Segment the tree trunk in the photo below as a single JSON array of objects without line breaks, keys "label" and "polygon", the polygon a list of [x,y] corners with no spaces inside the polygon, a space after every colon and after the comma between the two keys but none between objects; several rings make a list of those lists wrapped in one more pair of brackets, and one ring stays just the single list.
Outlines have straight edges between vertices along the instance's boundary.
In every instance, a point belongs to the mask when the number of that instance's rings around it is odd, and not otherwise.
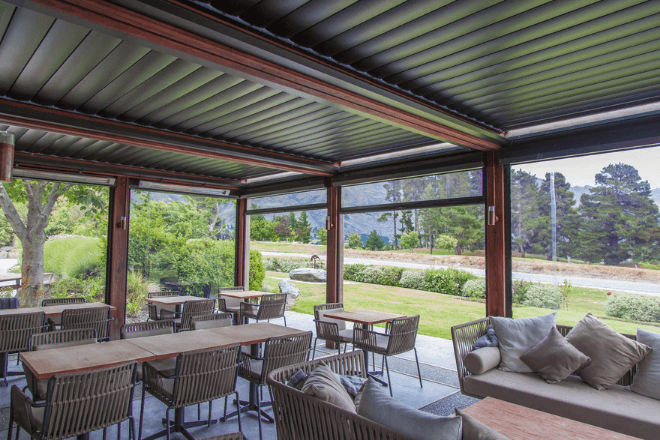
[{"label": "tree trunk", "polygon": [[394,250],[398,249],[397,248],[396,225],[396,211],[394,211],[392,212],[393,224],[394,244]]},{"label": "tree trunk", "polygon": [[20,293],[20,301],[21,305],[38,305],[39,300],[43,294],[44,266],[44,250],[45,236],[43,231],[39,234],[35,234],[28,239],[22,242],[23,251],[22,258],[22,287]]}]

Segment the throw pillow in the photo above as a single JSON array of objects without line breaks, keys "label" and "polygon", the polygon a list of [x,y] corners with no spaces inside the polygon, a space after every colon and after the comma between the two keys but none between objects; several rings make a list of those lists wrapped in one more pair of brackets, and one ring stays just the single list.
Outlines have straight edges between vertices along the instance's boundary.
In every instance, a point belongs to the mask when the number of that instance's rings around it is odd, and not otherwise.
[{"label": "throw pillow", "polygon": [[590,358],[586,356],[567,341],[554,326],[547,337],[534,347],[526,352],[520,359],[542,378],[549,383],[558,383],[566,378],[579,368],[590,362]]},{"label": "throw pillow", "polygon": [[475,350],[480,348],[489,347],[498,347],[499,343],[497,338],[495,334],[495,331],[492,325],[488,325],[486,328],[486,333],[479,338],[473,345],[472,350]]},{"label": "throw pillow", "polygon": [[463,434],[462,440],[509,440],[508,438],[464,412],[456,408],[455,411],[456,415],[461,417]]},{"label": "throw pillow", "polygon": [[500,317],[492,317],[490,318],[499,342],[499,346],[502,359],[500,366],[500,370],[524,373],[528,373],[533,372],[520,358],[524,353],[536,345],[547,336],[551,328],[555,326],[556,313],[536,317],[515,319]]},{"label": "throw pillow", "polygon": [[589,313],[567,334],[566,339],[581,352],[591,358],[591,362],[576,372],[586,383],[599,390],[610,388],[634,365],[641,361],[652,349],[648,346],[634,341],[618,333]]},{"label": "throw pillow", "polygon": [[298,369],[288,380],[285,385],[301,390],[308,376],[302,369]]},{"label": "throw pillow", "polygon": [[651,347],[652,351],[640,362],[631,388],[633,392],[656,399],[660,399],[660,334],[641,329],[637,329],[637,341]]},{"label": "throw pillow", "polygon": [[402,434],[418,440],[462,440],[462,422],[460,417],[439,417],[408,406],[391,397],[383,387],[370,378],[364,388],[357,413],[366,418],[386,426]]},{"label": "throw pillow", "polygon": [[345,375],[335,374],[335,375],[343,386],[349,395],[354,399],[362,389],[366,383],[367,379],[357,376]]},{"label": "throw pillow", "polygon": [[485,347],[469,353],[463,358],[463,363],[466,369],[472,374],[479,375],[500,365],[501,359],[500,351],[498,347]]},{"label": "throw pillow", "polygon": [[352,399],[346,391],[340,381],[330,369],[324,365],[320,365],[314,369],[306,380],[301,390],[306,394],[314,396],[324,401],[339,407],[340,408],[355,413],[356,409]]}]

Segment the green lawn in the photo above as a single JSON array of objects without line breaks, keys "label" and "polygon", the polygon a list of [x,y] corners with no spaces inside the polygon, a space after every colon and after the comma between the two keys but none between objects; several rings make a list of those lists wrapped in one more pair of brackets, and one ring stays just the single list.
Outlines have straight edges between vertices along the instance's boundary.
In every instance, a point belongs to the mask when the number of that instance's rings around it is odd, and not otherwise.
[{"label": "green lawn", "polygon": [[[420,314],[420,334],[451,339],[451,326],[482,318],[485,314],[485,303],[468,301],[452,296],[410,289],[359,283],[344,284],[344,305],[347,310],[368,309],[401,313],[407,315]],[[605,317],[604,306],[607,296],[605,292],[593,289],[574,288],[569,300],[569,311],[557,310],[557,320],[558,324],[573,325],[589,312],[601,317]],[[325,285],[297,283],[295,285],[302,291],[291,310],[312,315],[314,305],[325,303]],[[644,328],[651,331],[660,332],[660,327],[609,320],[604,321],[616,331],[635,334],[638,327]],[[555,310],[515,306],[513,312],[514,317],[531,317],[553,312]],[[272,277],[283,278],[288,274],[272,272],[267,272],[265,282],[272,291],[278,291],[277,283],[281,280]]]}]

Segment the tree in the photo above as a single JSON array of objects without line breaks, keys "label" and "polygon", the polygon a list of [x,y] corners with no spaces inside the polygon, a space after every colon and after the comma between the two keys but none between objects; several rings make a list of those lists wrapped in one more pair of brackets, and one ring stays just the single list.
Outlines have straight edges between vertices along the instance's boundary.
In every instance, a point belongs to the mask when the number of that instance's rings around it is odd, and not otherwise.
[{"label": "tree", "polygon": [[596,175],[596,187],[590,188],[589,193],[581,196],[580,216],[588,221],[583,223],[580,233],[580,256],[590,262],[604,262],[609,265],[615,265],[629,258],[639,258],[644,255],[656,254],[659,247],[660,235],[658,224],[658,209],[651,196],[651,190],[648,181],[642,181],[637,170],[632,166],[621,163],[609,165]]},{"label": "tree", "polygon": [[482,249],[484,245],[484,236],[483,207],[479,206],[456,206],[458,207],[431,208],[423,210],[421,214],[421,222],[424,229],[429,235],[434,236],[442,234],[448,234],[456,238],[457,242],[455,249],[456,254],[460,255],[463,251],[474,248]]},{"label": "tree", "polygon": [[[63,184],[58,182],[38,181],[31,181],[15,179],[10,182],[6,182],[0,185],[0,205],[15,234],[21,242],[22,248],[21,275],[23,284],[20,293],[20,300],[21,304],[29,305],[37,303],[42,292],[44,269],[44,258],[45,230],[48,225],[50,215],[58,199],[64,196],[70,204],[77,204],[91,216],[99,217],[107,211],[108,195],[107,189],[83,185]],[[17,209],[16,203],[27,203],[27,214],[23,219]]]},{"label": "tree", "polygon": [[300,218],[296,222],[296,226],[295,230],[296,234],[296,239],[303,243],[310,243],[310,236],[312,228],[311,224],[309,223],[308,216],[305,210],[301,212]]},{"label": "tree", "polygon": [[278,241],[278,236],[275,230],[275,222],[266,220],[263,215],[252,215],[250,221],[250,238],[259,241]]},{"label": "tree", "polygon": [[272,219],[278,221],[275,225],[275,232],[280,240],[286,241],[290,241],[294,237],[294,233],[293,229],[291,225],[291,221],[290,216],[280,216],[282,217]]},{"label": "tree", "polygon": [[377,220],[378,222],[383,223],[387,222],[391,217],[393,220],[393,227],[394,245],[394,249],[396,249],[398,244],[397,240],[398,236],[396,229],[396,220],[398,216],[398,215],[397,211],[393,211],[391,212],[386,212],[381,215]]},{"label": "tree", "polygon": [[538,226],[539,212],[539,198],[537,180],[535,176],[527,172],[520,170],[512,170],[511,177],[511,225],[512,243],[524,258],[525,254],[532,246],[532,238],[535,234]]},{"label": "tree", "polygon": [[436,238],[435,243],[436,247],[440,249],[452,249],[456,248],[458,244],[458,240],[450,235],[443,234],[445,235],[440,235]]},{"label": "tree", "polygon": [[323,245],[327,245],[327,229],[323,228],[318,228],[317,231],[317,236],[319,239],[321,244]]},{"label": "tree", "polygon": [[[384,183],[383,187],[386,191],[386,200],[392,203],[396,203],[401,202],[402,198],[402,180],[394,180],[389,182]],[[385,213],[377,220],[380,222],[385,222],[391,216],[393,224],[394,246],[395,250],[397,247],[397,237],[396,220],[398,216],[397,210],[390,213]]]},{"label": "tree", "polygon": [[349,235],[348,240],[348,247],[352,249],[360,249],[362,246],[361,236],[357,233],[353,233]]},{"label": "tree", "polygon": [[411,253],[414,252],[414,248],[419,244],[419,235],[416,231],[411,231],[406,233],[401,236],[400,245],[403,249],[411,249]]},{"label": "tree", "polygon": [[370,234],[365,243],[365,249],[374,250],[382,250],[385,245],[384,241],[381,239],[376,230],[373,230]]},{"label": "tree", "polygon": [[205,227],[196,231],[202,235],[210,238],[221,239],[222,234],[227,234],[227,226],[226,221],[221,212],[221,205],[228,204],[236,205],[234,200],[215,197],[189,196],[184,196],[190,206],[195,208],[194,215],[206,220]]}]

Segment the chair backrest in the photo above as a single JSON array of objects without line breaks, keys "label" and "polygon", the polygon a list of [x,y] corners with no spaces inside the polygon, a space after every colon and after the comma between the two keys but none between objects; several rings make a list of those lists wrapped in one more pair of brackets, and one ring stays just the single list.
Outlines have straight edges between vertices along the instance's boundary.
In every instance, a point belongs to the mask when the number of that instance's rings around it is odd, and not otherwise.
[{"label": "chair backrest", "polygon": [[390,355],[394,355],[406,352],[412,350],[415,346],[416,339],[419,323],[420,315],[418,315],[396,319],[387,324],[386,332],[392,335],[389,339],[388,352]]},{"label": "chair backrest", "polygon": [[123,325],[120,330],[120,339],[128,339],[146,337],[166,334],[170,334],[174,332],[174,320],[160,320],[158,321],[152,321],[132,323]]},{"label": "chair backrest", "polygon": [[183,311],[181,317],[181,330],[191,330],[191,319],[194,317],[213,314],[215,306],[215,299],[206,299],[204,300],[185,301],[183,305]]},{"label": "chair backrest", "polygon": [[53,376],[49,381],[42,432],[43,438],[54,439],[61,439],[80,435],[122,422],[128,419],[130,406],[132,402],[136,371],[136,362],[132,361],[115,366],[81,372],[61,374]]},{"label": "chair backrest", "polygon": [[43,307],[48,306],[68,304],[81,304],[86,302],[84,297],[66,297],[64,298],[53,298],[43,299],[41,305]]},{"label": "chair backrest", "polygon": [[24,351],[28,350],[29,339],[32,335],[43,332],[45,321],[45,313],[41,311],[9,315],[0,315],[0,353],[6,353]]},{"label": "chair backrest", "polygon": [[231,297],[220,294],[218,296],[218,305],[219,309],[223,307],[223,301],[224,303],[224,311],[228,307],[236,308],[240,308],[240,303],[244,300],[240,298]]},{"label": "chair backrest", "polygon": [[109,338],[110,306],[101,306],[97,307],[74,309],[67,309],[62,312],[62,317],[61,322],[62,330],[78,329],[85,328],[93,328],[97,331],[97,339],[104,340]]},{"label": "chair backrest", "polygon": [[262,296],[259,309],[258,316],[258,320],[265,320],[283,317],[284,315],[286,304],[287,294],[268,294]]},{"label": "chair backrest", "polygon": [[[346,321],[325,317],[325,314],[335,312],[340,312],[344,311],[343,303],[327,303],[329,304],[314,305],[314,315],[316,320],[321,321],[329,322],[337,324],[337,329],[341,331],[346,329]],[[317,333],[318,331],[318,325],[317,327]]]},{"label": "chair backrest", "polygon": [[219,287],[218,292],[220,294],[222,294],[222,292],[230,292],[241,291],[245,291],[245,287],[243,286],[232,286],[230,287]]},{"label": "chair backrest", "polygon": [[0,310],[3,309],[12,309],[19,308],[20,306],[20,302],[18,298],[14,297],[10,297],[6,298],[0,298]]},{"label": "chair backrest", "polygon": [[233,322],[233,315],[230,313],[216,313],[212,314],[200,316],[196,316],[191,318],[191,324],[192,330],[200,330],[216,328],[225,327],[231,326]]},{"label": "chair backrest", "polygon": [[64,330],[60,331],[48,332],[31,335],[29,343],[29,351],[38,351],[71,346],[91,344],[97,342],[96,330],[92,328],[84,328],[82,329]]},{"label": "chair backrest", "polygon": [[173,395],[173,407],[178,408],[214,400],[234,393],[237,377],[237,371],[240,349],[240,344],[229,346],[181,353],[177,358]]},{"label": "chair backrest", "polygon": [[179,291],[156,291],[154,292],[149,292],[148,294],[148,298],[161,297],[173,297],[178,296],[180,295]]},{"label": "chair backrest", "polygon": [[321,311],[327,311],[331,310],[336,312],[337,310],[334,309],[340,309],[343,311],[344,308],[343,303],[325,303],[327,304],[323,304],[315,305],[313,309],[314,311],[314,316],[316,320],[320,319],[319,316],[318,312]]},{"label": "chair backrest", "polygon": [[264,350],[264,360],[262,364],[261,381],[265,384],[268,374],[272,371],[279,368],[290,365],[305,362],[308,360],[312,337],[312,331],[293,336],[270,337],[265,343]]}]

